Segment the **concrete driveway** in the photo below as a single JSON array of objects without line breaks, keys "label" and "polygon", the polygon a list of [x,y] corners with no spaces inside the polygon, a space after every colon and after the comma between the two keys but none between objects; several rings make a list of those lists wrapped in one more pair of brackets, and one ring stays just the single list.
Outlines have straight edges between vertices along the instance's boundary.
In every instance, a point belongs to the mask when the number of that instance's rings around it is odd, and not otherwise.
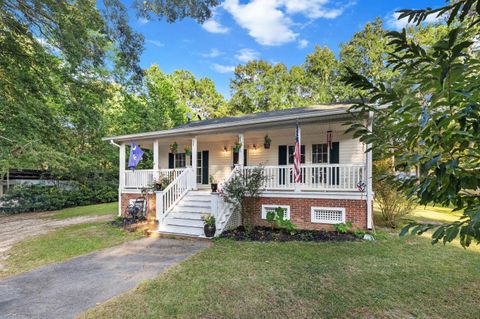
[{"label": "concrete driveway", "polygon": [[47,266],[0,281],[0,318],[72,318],[88,309],[117,295],[133,288],[143,281],[156,276],[168,267],[176,264],[199,251],[209,246],[210,242],[205,241],[146,238],[134,241],[98,252],[74,258],[64,262]]}]

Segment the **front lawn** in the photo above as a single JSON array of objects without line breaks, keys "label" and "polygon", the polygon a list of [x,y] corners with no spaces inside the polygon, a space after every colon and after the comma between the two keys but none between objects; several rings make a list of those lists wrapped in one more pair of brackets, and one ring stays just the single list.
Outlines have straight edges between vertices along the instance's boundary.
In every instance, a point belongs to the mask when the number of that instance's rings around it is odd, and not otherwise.
[{"label": "front lawn", "polygon": [[51,263],[63,261],[72,257],[81,255],[142,237],[141,233],[132,233],[111,225],[105,222],[96,222],[94,223],[78,224],[65,227],[55,230],[43,235],[24,240],[14,245],[8,252],[8,258],[1,262],[5,264],[5,269],[0,272],[0,278],[6,277],[33,269]]},{"label": "front lawn", "polygon": [[65,219],[75,217],[85,216],[89,216],[112,215],[118,213],[118,202],[113,203],[108,203],[92,205],[74,207],[61,210],[52,215],[49,215],[48,218],[59,219]]},{"label": "front lawn", "polygon": [[85,318],[294,318],[477,318],[480,307],[480,274],[477,269],[480,264],[480,253],[451,246],[436,245],[432,247],[427,239],[420,237],[399,238],[387,233],[387,239],[373,242],[323,243],[286,242],[282,243],[238,242],[230,240],[217,240],[214,245],[155,279],[147,282],[136,289],[118,297],[87,312]]}]

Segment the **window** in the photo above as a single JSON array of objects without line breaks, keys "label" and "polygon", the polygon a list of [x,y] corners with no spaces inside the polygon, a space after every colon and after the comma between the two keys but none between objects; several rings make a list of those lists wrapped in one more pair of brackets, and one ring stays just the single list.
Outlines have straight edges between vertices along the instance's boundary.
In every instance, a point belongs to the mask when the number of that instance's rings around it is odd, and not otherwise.
[{"label": "window", "polygon": [[311,222],[313,223],[336,224],[345,222],[345,208],[337,207],[311,207]]},{"label": "window", "polygon": [[186,157],[185,153],[176,153],[175,156],[175,163],[174,167],[177,168],[185,168],[186,166]]},{"label": "window", "polygon": [[312,162],[313,164],[322,163],[328,163],[328,145],[326,144],[312,144]]},{"label": "window", "polygon": [[[288,162],[289,164],[293,164],[294,162],[294,157],[295,147],[293,144],[292,146],[288,146]],[[301,162],[302,164],[305,163],[305,145],[301,145]]]},{"label": "window", "polygon": [[262,210],[261,217],[262,219],[266,219],[267,213],[275,211],[275,209],[279,207],[285,209],[285,218],[288,220],[290,220],[290,206],[286,205],[272,205],[268,204],[270,205],[262,205]]}]

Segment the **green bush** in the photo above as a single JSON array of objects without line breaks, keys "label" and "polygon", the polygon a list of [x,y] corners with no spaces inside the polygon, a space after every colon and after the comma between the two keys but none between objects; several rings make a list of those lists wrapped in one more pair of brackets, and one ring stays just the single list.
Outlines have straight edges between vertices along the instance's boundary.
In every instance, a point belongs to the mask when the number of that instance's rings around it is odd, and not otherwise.
[{"label": "green bush", "polygon": [[116,201],[118,194],[116,181],[93,180],[82,184],[78,184],[71,189],[64,189],[54,186],[29,185],[19,186],[15,187],[8,193],[0,197],[0,213],[18,213],[57,210],[69,207],[110,202]]}]

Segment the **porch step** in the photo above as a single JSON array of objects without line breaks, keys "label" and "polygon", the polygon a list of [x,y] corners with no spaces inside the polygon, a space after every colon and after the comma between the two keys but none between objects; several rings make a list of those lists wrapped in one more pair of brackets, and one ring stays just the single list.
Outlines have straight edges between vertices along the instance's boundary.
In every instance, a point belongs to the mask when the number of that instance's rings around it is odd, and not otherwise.
[{"label": "porch step", "polygon": [[211,195],[209,192],[201,191],[189,191],[165,218],[160,226],[159,224],[158,233],[166,235],[174,235],[194,237],[204,237],[203,222],[201,218],[203,214],[207,214],[211,213]]}]

